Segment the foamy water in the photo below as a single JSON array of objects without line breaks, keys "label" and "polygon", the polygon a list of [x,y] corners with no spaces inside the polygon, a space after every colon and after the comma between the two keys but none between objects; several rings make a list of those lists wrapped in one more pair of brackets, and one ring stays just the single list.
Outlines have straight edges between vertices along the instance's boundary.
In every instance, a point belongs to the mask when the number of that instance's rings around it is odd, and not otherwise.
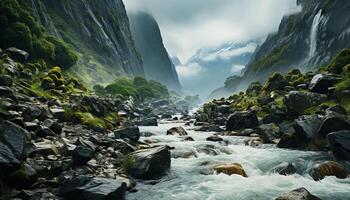
[{"label": "foamy water", "polygon": [[[311,152],[279,149],[271,145],[264,145],[261,147],[256,147],[245,146],[244,141],[248,138],[240,137],[223,137],[225,142],[210,142],[206,141],[207,137],[213,135],[213,133],[207,132],[196,132],[189,127],[186,128],[189,134],[195,141],[182,141],[184,137],[176,136],[167,136],[166,132],[169,128],[177,126],[185,126],[180,123],[167,123],[161,124],[157,127],[140,127],[141,131],[154,133],[155,135],[151,137],[140,139],[155,139],[161,142],[156,144],[166,144],[175,148],[172,152],[172,156],[178,158],[172,158],[171,169],[168,175],[164,177],[156,184],[153,182],[144,182],[137,185],[138,192],[127,195],[127,199],[134,200],[234,200],[268,200],[276,198],[281,194],[303,186],[315,195],[324,200],[343,200],[350,199],[350,179],[341,180],[334,177],[328,177],[316,183],[308,174],[309,169],[316,163],[332,159],[327,153],[319,152]],[[236,162],[241,163],[249,178],[246,178],[236,175],[229,176],[224,174],[211,174],[207,175],[213,165],[224,163],[234,163]],[[283,176],[269,171],[273,168],[284,163],[293,163],[298,169],[298,173],[290,176]],[[209,155],[200,149],[210,149]],[[180,157],[185,154],[190,155],[185,158]]]}]

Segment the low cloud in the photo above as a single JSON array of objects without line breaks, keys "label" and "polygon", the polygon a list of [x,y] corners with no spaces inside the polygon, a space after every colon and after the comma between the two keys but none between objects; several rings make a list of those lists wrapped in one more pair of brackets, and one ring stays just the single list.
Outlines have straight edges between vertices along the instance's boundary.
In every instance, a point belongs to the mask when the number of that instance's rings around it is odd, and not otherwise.
[{"label": "low cloud", "polygon": [[228,60],[233,57],[240,56],[247,53],[253,53],[257,47],[257,44],[253,43],[249,43],[248,45],[243,47],[237,48],[225,48],[220,50],[220,51],[212,53],[207,55],[203,55],[203,56],[202,60],[208,62],[213,61],[219,59],[224,60]]},{"label": "low cloud", "polygon": [[231,73],[237,75],[241,73],[241,71],[246,67],[243,65],[233,65],[231,68]]},{"label": "low cloud", "polygon": [[179,76],[183,78],[187,78],[192,77],[199,76],[202,71],[203,73],[204,69],[197,63],[190,63],[186,65],[184,65],[176,66],[176,70]]}]

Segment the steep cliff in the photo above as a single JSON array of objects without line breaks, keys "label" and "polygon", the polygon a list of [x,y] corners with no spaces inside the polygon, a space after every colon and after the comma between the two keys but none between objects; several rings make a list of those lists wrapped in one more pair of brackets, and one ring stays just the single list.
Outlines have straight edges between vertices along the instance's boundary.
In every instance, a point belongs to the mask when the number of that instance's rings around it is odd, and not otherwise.
[{"label": "steep cliff", "polygon": [[129,21],[122,0],[61,0],[26,0],[31,2],[34,13],[40,22],[50,34],[63,40],[75,48],[80,54],[78,64],[71,70],[91,84],[111,82],[117,75],[144,75],[141,59],[136,50],[129,27]]},{"label": "steep cliff", "polygon": [[346,0],[297,0],[298,5],[302,7],[301,11],[292,15],[284,17],[281,22],[278,32],[269,36],[256,52],[254,57],[246,69],[243,82],[255,80],[265,80],[271,73],[276,71],[285,72],[295,67],[299,68],[304,71],[315,69],[325,64],[340,50],[350,46],[350,17],[349,13],[350,5],[350,1]]},{"label": "steep cliff", "polygon": [[137,50],[141,53],[146,78],[148,79],[157,81],[167,86],[172,89],[176,90],[180,90],[180,85],[177,73],[175,67],[170,58],[164,46],[162,39],[161,33],[158,25],[155,19],[150,14],[142,12],[136,13],[129,13],[130,25],[131,31],[134,39]]}]

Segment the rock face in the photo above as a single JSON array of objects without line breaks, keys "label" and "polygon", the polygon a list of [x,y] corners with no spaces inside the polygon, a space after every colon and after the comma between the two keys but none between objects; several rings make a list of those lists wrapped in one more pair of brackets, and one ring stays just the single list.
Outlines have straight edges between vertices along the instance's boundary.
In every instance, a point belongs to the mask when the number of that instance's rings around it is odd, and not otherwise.
[{"label": "rock face", "polygon": [[226,129],[227,131],[231,131],[248,128],[253,128],[257,126],[258,126],[259,123],[257,117],[255,113],[251,111],[247,111],[239,112],[237,111],[231,115],[228,120],[226,124]]},{"label": "rock face", "polygon": [[313,67],[318,67],[328,63],[333,56],[342,49],[348,47],[350,36],[347,32],[350,22],[349,17],[347,14],[350,2],[345,0],[325,1],[312,1],[298,0],[296,3],[302,7],[302,11],[295,14],[290,15],[283,18],[280,24],[278,33],[269,36],[263,44],[257,50],[254,57],[248,66],[244,76],[246,81],[256,80],[257,78],[262,81],[271,74],[276,71],[283,72],[289,71],[292,67],[297,66],[304,67],[308,66]]},{"label": "rock face", "polygon": [[176,72],[175,67],[170,58],[163,44],[162,37],[157,23],[155,19],[148,13],[139,12],[137,13],[130,13],[129,16],[130,23],[130,27],[135,43],[137,50],[139,50],[141,54],[146,78],[151,80],[155,80],[172,89],[176,90],[180,90],[180,83]]},{"label": "rock face", "polygon": [[232,164],[228,164],[215,166],[213,169],[218,173],[223,173],[228,175],[232,175],[235,174],[240,175],[244,177],[247,177],[247,175],[245,171],[242,166],[238,163],[234,163]]},{"label": "rock face", "polygon": [[312,178],[316,181],[317,181],[321,180],[327,176],[334,176],[338,178],[343,179],[347,178],[349,174],[348,172],[343,166],[336,162],[332,161],[328,161],[315,166],[312,170],[310,174]]},{"label": "rock face", "polygon": [[163,147],[160,147],[149,149],[140,150],[130,154],[133,160],[130,167],[126,171],[132,176],[139,179],[155,179],[159,178],[165,174],[170,168],[171,162],[170,151],[165,146],[161,146]]},{"label": "rock face", "polygon": [[18,126],[10,122],[6,121],[0,121],[0,169],[4,168],[5,169],[12,169],[18,167],[22,162],[25,157],[25,152],[26,138],[28,133],[25,130]]},{"label": "rock face", "polygon": [[322,94],[308,92],[296,91],[291,91],[285,98],[285,103],[287,107],[288,110],[293,113],[300,113],[306,109],[311,107],[320,105],[322,103],[327,100],[327,96]]},{"label": "rock face", "polygon": [[[143,76],[144,72],[141,59],[137,54],[129,27],[129,21],[122,0],[85,1],[84,0],[72,1],[63,0],[57,1],[43,0],[45,1],[32,1],[32,5],[34,13],[40,22],[51,35],[62,39],[67,43],[75,47],[75,49],[84,55],[78,62],[90,66],[87,68],[74,68],[79,73],[86,73],[89,77],[87,81],[95,80],[99,83],[104,82],[112,82],[115,77],[117,70],[129,75]],[[103,69],[103,73],[96,71],[102,65]],[[90,60],[91,58],[99,64],[93,64]],[[65,23],[67,22],[75,22],[73,23]]]},{"label": "rock face", "polygon": [[313,195],[308,191],[304,188],[301,188],[294,190],[290,192],[284,194],[277,198],[275,199],[278,200],[322,200],[317,197]]},{"label": "rock face", "polygon": [[331,148],[333,154],[336,159],[343,160],[350,160],[350,131],[338,131],[340,132],[335,132],[328,134],[327,138]]}]

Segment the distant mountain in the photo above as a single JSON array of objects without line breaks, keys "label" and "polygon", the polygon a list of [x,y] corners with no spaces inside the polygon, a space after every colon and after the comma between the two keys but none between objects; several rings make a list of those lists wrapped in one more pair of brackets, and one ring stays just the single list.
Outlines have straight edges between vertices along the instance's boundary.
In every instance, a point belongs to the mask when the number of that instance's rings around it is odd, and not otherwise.
[{"label": "distant mountain", "polygon": [[180,78],[184,88],[190,91],[200,91],[199,93],[202,97],[206,97],[215,89],[223,85],[223,81],[228,77],[233,75],[237,75],[241,74],[241,71],[249,61],[253,53],[257,47],[258,41],[248,41],[250,42],[238,43],[228,43],[212,48],[206,48],[198,50],[193,57],[192,57],[184,64],[178,66],[178,69],[185,71],[186,69],[191,70],[195,70],[199,73],[188,76],[185,73],[182,77],[180,72]]},{"label": "distant mountain", "polygon": [[138,50],[142,59],[146,78],[148,79],[157,81],[167,86],[171,89],[176,90],[180,90],[181,87],[175,67],[170,58],[164,46],[160,30],[158,25],[155,19],[150,14],[143,12],[139,12],[135,13],[129,13],[130,26],[137,50]]}]

